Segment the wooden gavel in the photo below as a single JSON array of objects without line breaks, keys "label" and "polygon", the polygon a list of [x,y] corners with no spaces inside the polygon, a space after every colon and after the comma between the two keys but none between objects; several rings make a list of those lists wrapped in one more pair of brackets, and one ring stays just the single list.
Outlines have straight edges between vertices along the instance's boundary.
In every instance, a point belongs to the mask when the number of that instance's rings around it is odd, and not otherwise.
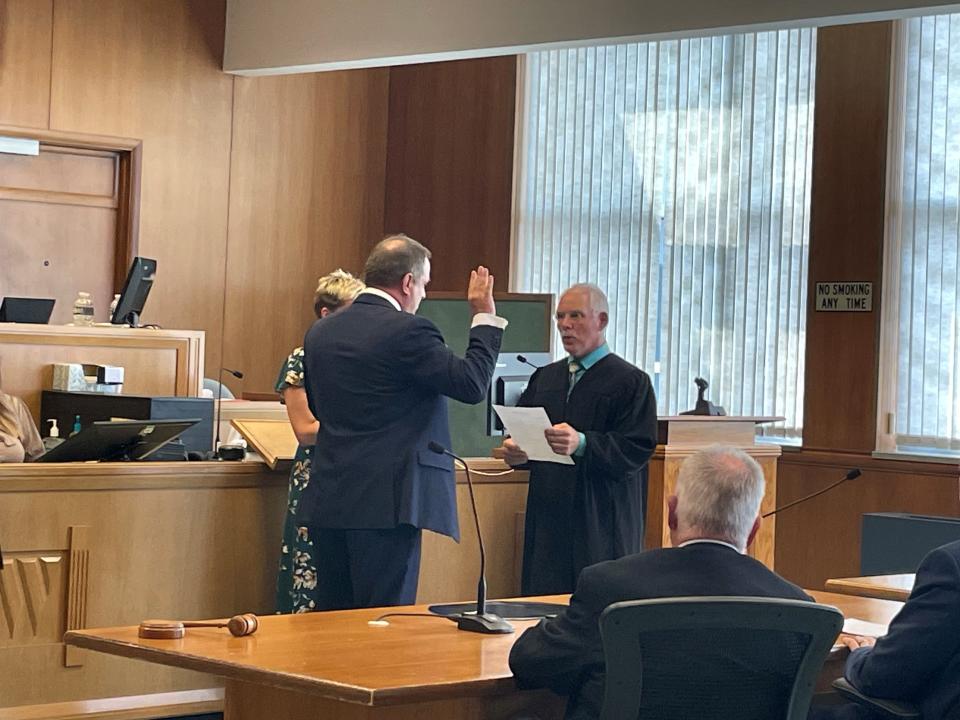
[{"label": "wooden gavel", "polygon": [[259,623],[256,614],[247,613],[231,617],[228,622],[199,621],[146,620],[140,623],[138,633],[139,638],[158,639],[180,639],[184,637],[185,629],[191,627],[227,628],[233,636],[240,637],[252,635],[257,631]]}]

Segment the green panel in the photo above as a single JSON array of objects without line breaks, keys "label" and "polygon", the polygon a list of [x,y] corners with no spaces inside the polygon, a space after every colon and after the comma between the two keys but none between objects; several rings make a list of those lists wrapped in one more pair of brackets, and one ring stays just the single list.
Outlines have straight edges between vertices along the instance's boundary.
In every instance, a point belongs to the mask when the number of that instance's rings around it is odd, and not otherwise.
[{"label": "green panel", "polygon": [[[554,330],[552,322],[552,309],[546,310],[540,301],[500,300],[497,304],[497,314],[510,322],[504,336],[501,353],[548,352],[550,335]],[[469,306],[465,299],[461,300],[446,299],[432,300],[428,298],[421,303],[418,313],[432,320],[440,329],[448,346],[460,355],[466,350],[471,319]]]},{"label": "green panel", "polygon": [[[509,321],[501,348],[501,353],[549,352],[549,339],[554,331],[552,320],[552,308],[546,309],[540,300],[497,300],[497,314]],[[491,450],[501,444],[501,436],[490,437],[486,433],[487,401],[471,406],[450,399],[449,406],[451,434],[454,452],[465,457],[488,457]],[[471,318],[470,310],[466,299],[427,299],[421,303],[418,313],[430,319],[438,326],[447,344],[453,351],[462,356],[467,347]]]}]

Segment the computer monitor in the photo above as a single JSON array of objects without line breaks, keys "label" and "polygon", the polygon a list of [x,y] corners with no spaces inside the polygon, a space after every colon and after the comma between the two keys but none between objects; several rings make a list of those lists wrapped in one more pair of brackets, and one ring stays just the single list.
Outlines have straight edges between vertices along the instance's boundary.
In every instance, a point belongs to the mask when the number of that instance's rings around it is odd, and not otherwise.
[{"label": "computer monitor", "polygon": [[143,460],[167,443],[175,439],[199,421],[197,418],[177,420],[144,420],[100,421],[94,422],[38,458],[35,462],[111,461],[120,460]]},{"label": "computer monitor", "polygon": [[128,272],[116,309],[111,319],[111,323],[119,325],[139,326],[139,319],[152,286],[156,271],[157,261],[149,258],[135,257]]},{"label": "computer monitor", "polygon": [[492,436],[503,435],[504,427],[492,406],[496,405],[516,406],[521,394],[525,390],[530,377],[538,367],[543,367],[554,360],[549,352],[528,352],[523,354],[509,353],[501,353],[496,362],[488,395],[487,422],[487,435]]},{"label": "computer monitor", "polygon": [[7,296],[0,304],[0,322],[48,324],[55,303],[55,299],[11,297]]}]

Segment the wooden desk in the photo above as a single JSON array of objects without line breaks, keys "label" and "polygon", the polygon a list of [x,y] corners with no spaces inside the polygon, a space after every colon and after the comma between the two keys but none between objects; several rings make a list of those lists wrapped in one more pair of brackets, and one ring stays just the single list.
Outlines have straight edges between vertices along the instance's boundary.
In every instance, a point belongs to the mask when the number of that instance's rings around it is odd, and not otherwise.
[{"label": "wooden desk", "polygon": [[[216,674],[226,679],[225,720],[244,720],[267,717],[304,720],[322,717],[332,720],[411,720],[416,717],[505,719],[521,712],[536,713],[545,720],[562,717],[565,700],[545,691],[517,691],[508,667],[508,654],[517,636],[534,622],[515,622],[516,635],[486,636],[458,631],[453,624],[440,618],[394,617],[389,627],[371,627],[367,623],[385,610],[371,609],[262,618],[260,632],[251,637],[233,638],[222,630],[192,629],[182,641],[139,640],[136,627],[73,631],[64,637],[68,644],[125,657]],[[899,603],[814,591],[816,600],[837,606],[848,615],[873,622],[888,622],[899,609]],[[825,682],[839,676],[847,650],[835,649],[822,675]],[[425,606],[414,606],[403,610],[423,613]],[[542,598],[563,603],[566,596]]]},{"label": "wooden desk", "polygon": [[898,574],[828,579],[825,585],[826,589],[833,592],[864,597],[890,600],[905,601],[912,591],[915,581],[915,574]]}]

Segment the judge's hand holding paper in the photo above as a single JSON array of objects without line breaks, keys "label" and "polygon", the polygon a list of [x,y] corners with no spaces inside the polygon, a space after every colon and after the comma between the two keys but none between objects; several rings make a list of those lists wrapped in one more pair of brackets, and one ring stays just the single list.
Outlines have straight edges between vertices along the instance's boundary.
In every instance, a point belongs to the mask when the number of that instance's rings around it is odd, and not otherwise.
[{"label": "judge's hand holding paper", "polygon": [[570,429],[577,438],[576,431],[564,423],[559,426],[552,425],[543,407],[510,407],[495,405],[494,408],[511,437],[503,442],[505,460],[512,465],[519,465],[531,461],[552,462],[571,465],[575,463],[570,456],[577,446],[576,442],[568,449],[565,437],[569,434],[565,428]]}]

